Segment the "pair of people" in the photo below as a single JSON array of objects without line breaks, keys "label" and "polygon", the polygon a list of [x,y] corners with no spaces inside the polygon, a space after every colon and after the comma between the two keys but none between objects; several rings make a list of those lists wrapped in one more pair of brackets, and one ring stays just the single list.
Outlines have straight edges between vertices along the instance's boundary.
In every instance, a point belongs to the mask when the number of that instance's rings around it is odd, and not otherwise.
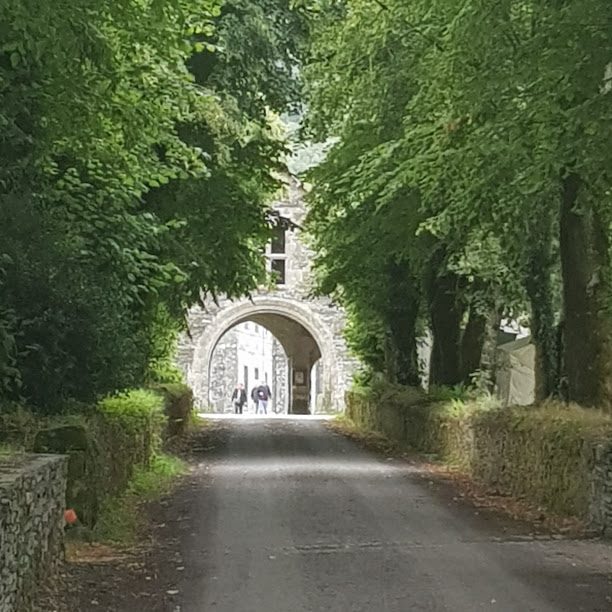
[{"label": "pair of people", "polygon": [[[271,391],[269,387],[266,383],[263,383],[254,387],[251,392],[251,397],[255,405],[255,413],[259,414],[260,410],[263,414],[267,414],[267,407],[268,403],[271,398]],[[244,407],[247,402],[246,392],[242,383],[238,383],[232,394],[232,399],[234,406],[235,414],[242,414]]]},{"label": "pair of people", "polygon": [[258,386],[254,387],[251,392],[251,397],[255,405],[255,413],[259,414],[260,409],[264,414],[267,414],[267,406],[269,401],[271,397],[271,391],[267,383],[263,383]]}]

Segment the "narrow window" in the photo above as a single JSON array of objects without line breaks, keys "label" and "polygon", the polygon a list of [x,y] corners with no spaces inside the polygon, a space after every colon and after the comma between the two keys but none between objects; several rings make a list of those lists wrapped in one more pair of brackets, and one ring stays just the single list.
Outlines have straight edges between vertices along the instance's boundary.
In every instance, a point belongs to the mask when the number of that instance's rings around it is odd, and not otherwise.
[{"label": "narrow window", "polygon": [[271,245],[271,254],[285,254],[286,250],[286,231],[282,227],[278,226],[274,228],[274,234],[272,238]]},{"label": "narrow window", "polygon": [[257,368],[255,368],[254,373],[255,376],[255,380],[258,380],[259,378],[259,369]]},{"label": "narrow window", "polygon": [[284,285],[286,282],[286,264],[285,260],[281,259],[273,259],[271,263],[271,269],[275,276],[275,280],[277,285]]}]

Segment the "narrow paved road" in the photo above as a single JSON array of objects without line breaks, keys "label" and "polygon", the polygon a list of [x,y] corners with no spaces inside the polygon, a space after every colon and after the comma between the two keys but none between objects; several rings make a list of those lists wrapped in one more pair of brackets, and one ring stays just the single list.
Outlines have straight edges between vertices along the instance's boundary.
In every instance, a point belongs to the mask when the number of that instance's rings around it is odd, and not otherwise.
[{"label": "narrow paved road", "polygon": [[181,494],[180,541],[182,565],[175,610],[185,612],[300,612],[305,611],[388,612],[421,610],[463,612],[490,610],[509,612],[612,611],[612,592],[608,574],[612,568],[608,543],[533,539],[498,519],[483,517],[468,506],[456,503],[446,487],[430,486],[408,463],[379,457],[327,429],[320,421],[244,420],[221,423],[215,447],[202,463],[198,480]]}]

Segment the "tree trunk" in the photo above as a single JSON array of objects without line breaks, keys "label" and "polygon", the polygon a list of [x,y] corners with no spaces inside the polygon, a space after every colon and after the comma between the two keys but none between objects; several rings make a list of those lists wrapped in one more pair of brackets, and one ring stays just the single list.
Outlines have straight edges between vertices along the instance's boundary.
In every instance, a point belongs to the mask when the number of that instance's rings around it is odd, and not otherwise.
[{"label": "tree trunk", "polygon": [[454,273],[447,273],[438,277],[439,266],[434,265],[428,287],[430,316],[433,339],[430,376],[430,385],[444,385],[453,386],[462,383],[460,350],[461,336],[461,326],[464,310],[458,296],[459,278]]},{"label": "tree trunk", "polygon": [[470,384],[472,376],[480,367],[488,317],[471,306],[467,324],[461,339],[461,375],[462,381],[466,384]]},{"label": "tree trunk", "polygon": [[563,179],[562,188],[560,238],[564,303],[564,362],[566,370],[569,399],[587,406],[598,406],[607,410],[612,410],[612,321],[606,304],[609,288],[609,243],[606,225],[596,210],[590,204],[582,203],[585,209],[578,211],[576,207],[581,182],[577,175],[571,174]]},{"label": "tree trunk", "polygon": [[389,267],[390,289],[387,318],[390,335],[391,350],[393,355],[394,375],[396,382],[404,385],[419,386],[421,381],[418,365],[416,327],[419,310],[419,296],[416,289],[417,285],[410,272],[408,264],[393,262]]},{"label": "tree trunk", "polygon": [[481,357],[480,369],[483,374],[483,379],[486,380],[488,392],[493,392],[495,388],[497,368],[497,357],[498,337],[503,313],[503,309],[496,300],[488,316],[485,330],[483,346]]},{"label": "tree trunk", "polygon": [[525,279],[525,287],[531,304],[532,324],[532,335],[536,349],[535,368],[536,387],[535,392],[535,401],[541,401],[559,392],[560,376],[558,366],[557,329],[555,324],[554,291],[552,276],[555,267],[554,256],[552,248],[553,238],[552,218],[539,218],[534,225],[534,232],[529,239],[531,245],[528,264]]}]

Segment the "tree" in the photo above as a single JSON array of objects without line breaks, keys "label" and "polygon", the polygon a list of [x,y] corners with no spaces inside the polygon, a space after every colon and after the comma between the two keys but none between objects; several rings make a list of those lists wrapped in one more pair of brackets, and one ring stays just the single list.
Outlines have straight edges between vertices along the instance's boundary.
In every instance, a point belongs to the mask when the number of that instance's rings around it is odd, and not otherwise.
[{"label": "tree", "polygon": [[[557,388],[556,327],[561,292],[565,322],[564,351],[571,398],[587,404],[609,405],[610,322],[609,313],[609,151],[603,144],[609,137],[609,63],[611,38],[605,23],[611,7],[599,0],[582,3],[503,0],[494,4],[491,0],[369,3],[357,0],[335,3],[336,11],[323,15],[321,33],[316,37],[309,75],[313,126],[339,138],[335,149],[347,155],[342,184],[347,208],[358,208],[367,196],[379,219],[396,215],[400,194],[415,193],[419,204],[413,211],[418,232],[406,234],[401,255],[425,274],[435,330],[437,321],[449,327],[440,338],[448,340],[438,357],[451,360],[448,381],[457,380],[457,343],[470,340],[485,320],[471,325],[461,313],[492,282],[494,298],[485,310],[512,309],[528,300],[538,352],[539,395],[547,395]],[[357,125],[372,136],[367,144],[353,137]],[[484,250],[476,265],[463,255]],[[427,245],[424,256],[415,256],[415,245]],[[505,269],[511,275],[500,280],[499,272]],[[438,253],[435,263],[427,253]]]},{"label": "tree", "polygon": [[[266,276],[261,249],[277,219],[269,212],[268,201],[278,185],[271,173],[280,165],[283,145],[273,112],[293,101],[294,82],[290,66],[299,38],[287,46],[282,27],[300,22],[285,2],[220,2],[216,0],[153,0],[144,3],[64,0],[45,7],[34,1],[7,1],[0,8],[3,46],[0,52],[1,151],[6,162],[0,170],[0,317],[0,393],[2,398],[22,397],[42,410],[58,410],[67,399],[90,401],[102,394],[141,384],[166,368],[169,350],[184,312],[206,292],[244,295]],[[254,47],[241,55],[241,35],[261,34]],[[249,73],[256,65],[267,67],[262,73]],[[213,60],[198,69],[199,58]],[[249,17],[236,23],[240,11]]]}]

